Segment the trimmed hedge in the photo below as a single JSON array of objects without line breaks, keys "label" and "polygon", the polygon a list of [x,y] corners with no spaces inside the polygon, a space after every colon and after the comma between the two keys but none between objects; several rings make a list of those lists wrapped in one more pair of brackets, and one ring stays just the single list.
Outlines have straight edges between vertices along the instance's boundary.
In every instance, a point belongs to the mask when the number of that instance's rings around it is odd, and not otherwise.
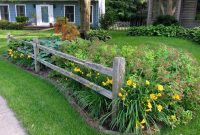
[{"label": "trimmed hedge", "polygon": [[8,20],[0,20],[0,29],[5,29],[3,30],[7,29],[12,30],[16,30],[23,29],[25,25],[25,23],[11,22],[6,21]]},{"label": "trimmed hedge", "polygon": [[159,25],[155,26],[152,25],[148,26],[133,27],[130,29],[128,35],[135,36],[158,36],[175,37],[187,39],[200,43],[200,28],[186,28],[179,26],[173,25],[169,26]]}]

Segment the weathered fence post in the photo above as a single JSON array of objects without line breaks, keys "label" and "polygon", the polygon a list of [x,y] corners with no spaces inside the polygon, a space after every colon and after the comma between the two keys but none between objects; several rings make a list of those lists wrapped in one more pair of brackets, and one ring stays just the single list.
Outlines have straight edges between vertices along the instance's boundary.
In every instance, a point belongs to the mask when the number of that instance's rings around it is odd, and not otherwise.
[{"label": "weathered fence post", "polygon": [[40,70],[40,65],[38,61],[37,62],[37,57],[39,53],[39,48],[38,47],[39,41],[36,37],[34,40],[33,38],[34,45],[33,43],[34,55],[34,59],[35,71],[37,74]]},{"label": "weathered fence post", "polygon": [[11,35],[9,32],[7,35],[7,45],[9,45],[10,41]]},{"label": "weathered fence post", "polygon": [[[112,79],[113,77],[113,84],[112,89],[113,99],[111,100],[116,100],[114,99],[118,98],[118,94],[120,91],[122,87],[124,81],[125,71],[125,59],[122,57],[115,57],[113,61],[113,74]],[[112,118],[114,118],[116,116],[117,106],[114,102],[112,105],[112,111],[113,115]]]}]

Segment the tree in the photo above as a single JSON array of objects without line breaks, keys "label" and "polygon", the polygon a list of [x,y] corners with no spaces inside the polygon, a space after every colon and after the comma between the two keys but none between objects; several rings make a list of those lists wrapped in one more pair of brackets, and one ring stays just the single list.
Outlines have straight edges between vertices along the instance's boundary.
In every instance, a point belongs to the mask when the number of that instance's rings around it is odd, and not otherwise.
[{"label": "tree", "polygon": [[79,0],[80,6],[81,21],[80,30],[81,37],[85,38],[87,37],[87,33],[90,29],[90,11],[91,13],[90,8],[91,4],[91,0]]}]

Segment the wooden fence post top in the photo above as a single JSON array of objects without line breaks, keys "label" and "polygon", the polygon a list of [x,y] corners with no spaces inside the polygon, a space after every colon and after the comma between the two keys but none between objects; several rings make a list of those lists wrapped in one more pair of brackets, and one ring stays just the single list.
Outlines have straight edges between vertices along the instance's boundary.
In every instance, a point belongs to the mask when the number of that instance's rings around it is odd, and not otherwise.
[{"label": "wooden fence post top", "polygon": [[33,38],[33,42],[35,43],[39,43],[39,39],[37,38]]},{"label": "wooden fence post top", "polygon": [[10,38],[11,37],[11,33],[7,33],[7,38]]},{"label": "wooden fence post top", "polygon": [[[125,74],[125,58],[121,57],[115,57],[113,61],[113,84],[112,88],[113,100],[117,99],[118,98],[118,94],[123,86]],[[113,120],[116,116],[117,110],[118,110],[117,106],[113,101],[112,106],[112,118]]]}]

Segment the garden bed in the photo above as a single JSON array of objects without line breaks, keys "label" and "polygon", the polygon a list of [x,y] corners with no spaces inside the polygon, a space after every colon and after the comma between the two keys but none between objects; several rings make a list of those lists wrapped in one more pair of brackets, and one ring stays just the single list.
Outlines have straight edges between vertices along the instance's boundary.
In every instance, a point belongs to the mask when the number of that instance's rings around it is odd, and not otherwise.
[{"label": "garden bed", "polygon": [[[58,47],[53,46],[54,49],[58,49],[63,52],[73,55],[81,59],[86,59],[95,62],[103,64],[106,66],[112,66],[112,59],[117,54],[125,57],[127,61],[126,80],[127,80],[123,90],[119,94],[119,100],[117,101],[122,111],[132,99],[137,99],[144,102],[150,97],[151,101],[144,104],[138,104],[143,106],[139,109],[153,109],[149,112],[157,115],[155,119],[152,114],[152,118],[167,125],[171,126],[175,126],[177,121],[184,122],[189,122],[192,116],[190,114],[193,107],[189,109],[188,106],[182,106],[186,103],[184,100],[196,99],[193,97],[187,97],[188,95],[184,91],[186,90],[179,91],[182,85],[192,87],[191,92],[195,92],[195,88],[199,78],[197,72],[193,73],[194,70],[199,71],[198,65],[192,57],[186,53],[162,46],[156,51],[152,49],[144,47],[142,50],[137,48],[122,46],[119,51],[115,45],[111,47],[105,43],[99,42],[92,43],[79,39],[71,42],[63,42],[57,41],[61,43]],[[110,111],[108,101],[97,94],[85,89],[85,87],[79,86],[75,83],[70,81],[70,85],[81,91],[73,91],[76,98],[82,100],[79,104],[89,111],[91,116],[98,118],[102,117],[104,114],[108,113],[106,117],[110,117],[109,111]],[[42,52],[39,57],[54,63],[59,66],[83,76],[106,88],[111,88],[111,79],[89,70],[54,56],[47,54],[49,53]],[[172,98],[176,107],[181,107],[183,112],[188,114],[188,121],[182,115],[181,117],[175,116],[176,109],[170,109],[170,113],[163,107],[169,102],[164,100]],[[145,120],[141,119],[141,115],[134,118],[138,118],[138,122],[133,122],[135,121],[131,116],[134,110],[129,111],[129,118],[128,122],[134,127],[140,129],[142,129],[144,125],[148,130],[148,126],[146,120],[151,119],[145,116]],[[131,132],[132,128],[124,127],[119,127],[126,123],[118,123],[118,125],[113,128],[125,132]],[[180,81],[183,83],[185,81],[194,80],[194,82],[189,82],[176,87],[176,83],[170,83],[175,81],[179,82]],[[168,116],[178,119],[173,123],[168,123]],[[20,54],[15,53],[17,57],[16,59],[10,55],[11,59],[20,61]],[[66,80],[66,78],[56,73],[51,73],[51,76],[57,76]],[[174,61],[179,62],[180,65],[171,65]],[[143,93],[140,98],[136,96],[141,92]],[[175,78],[176,73],[182,77]],[[188,78],[189,80],[179,80],[183,78]],[[144,113],[146,111],[142,111],[137,113],[140,114]],[[92,72],[91,76],[89,78],[89,72]],[[188,77],[188,71],[192,76]],[[167,76],[168,72],[173,76]],[[10,49],[14,49],[13,44]],[[154,69],[158,70],[154,74]],[[143,71],[141,75],[137,73]],[[120,112],[125,115],[128,113]],[[23,44],[21,47],[26,48]],[[182,64],[187,61],[186,65]],[[193,100],[189,103],[197,101]],[[169,113],[166,117],[165,113]],[[163,62],[168,63],[163,65]],[[52,47],[50,43],[48,46]],[[149,120],[151,126],[153,125]],[[138,61],[139,58],[142,61]],[[173,86],[173,89],[169,88]],[[131,90],[129,91],[123,91],[125,90]],[[88,99],[92,97],[92,100]],[[163,116],[159,118],[160,115]],[[113,121],[116,125],[115,121]]]}]

